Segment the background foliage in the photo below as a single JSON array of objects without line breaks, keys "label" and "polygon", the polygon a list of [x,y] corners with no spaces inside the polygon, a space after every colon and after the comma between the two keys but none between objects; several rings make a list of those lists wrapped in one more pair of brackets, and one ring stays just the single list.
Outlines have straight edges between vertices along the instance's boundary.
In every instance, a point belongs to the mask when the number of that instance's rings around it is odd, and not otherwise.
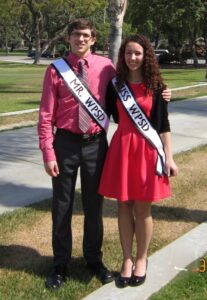
[{"label": "background foliage", "polygon": [[[36,50],[35,62],[38,62],[40,55],[49,49],[54,53],[58,46],[62,49],[61,55],[68,48],[67,39],[67,27],[70,21],[77,17],[86,17],[93,20],[98,30],[98,39],[96,47],[100,50],[105,51],[109,49],[111,43],[109,37],[112,24],[118,21],[121,13],[120,7],[128,0],[95,0],[91,1],[87,0],[9,0],[0,2],[0,47],[9,52],[15,47],[19,47],[24,44],[30,51],[33,46]],[[146,34],[154,44],[155,48],[166,48],[177,55],[180,62],[185,59],[185,52],[188,51],[194,60],[194,64],[197,65],[198,53],[206,59],[207,31],[207,0],[174,0],[170,1],[166,0],[130,0],[127,7],[123,25],[117,25],[122,27],[122,38],[134,32]],[[111,7],[118,12],[115,14],[110,14]]]}]

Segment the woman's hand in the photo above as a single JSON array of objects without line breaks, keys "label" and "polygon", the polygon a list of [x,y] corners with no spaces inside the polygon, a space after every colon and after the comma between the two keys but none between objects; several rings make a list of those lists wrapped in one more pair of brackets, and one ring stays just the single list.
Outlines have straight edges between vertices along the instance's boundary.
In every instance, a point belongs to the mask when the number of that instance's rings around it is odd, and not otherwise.
[{"label": "woman's hand", "polygon": [[166,89],[162,91],[162,96],[165,101],[169,102],[171,99],[171,94],[172,94],[170,89],[166,88]]},{"label": "woman's hand", "polygon": [[177,176],[178,174],[178,168],[174,160],[172,159],[168,160],[166,160],[165,168],[166,172],[167,175],[170,176]]}]

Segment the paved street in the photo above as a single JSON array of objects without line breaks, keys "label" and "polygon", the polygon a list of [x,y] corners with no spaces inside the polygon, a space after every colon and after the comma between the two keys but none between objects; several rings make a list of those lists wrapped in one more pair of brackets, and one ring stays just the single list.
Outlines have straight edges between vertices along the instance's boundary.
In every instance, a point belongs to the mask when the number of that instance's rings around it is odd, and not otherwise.
[{"label": "paved street", "polygon": [[[34,61],[35,60],[30,57],[24,56],[0,56],[0,61],[11,62],[23,63],[28,64],[33,64]],[[40,64],[46,65],[50,64],[53,60],[54,59],[45,58],[41,58],[40,60]]]}]

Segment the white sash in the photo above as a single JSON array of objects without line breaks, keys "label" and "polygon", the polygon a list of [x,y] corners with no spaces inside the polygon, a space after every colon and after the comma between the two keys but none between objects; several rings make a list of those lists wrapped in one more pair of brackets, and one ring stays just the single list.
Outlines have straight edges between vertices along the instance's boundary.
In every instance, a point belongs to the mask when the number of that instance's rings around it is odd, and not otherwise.
[{"label": "white sash", "polygon": [[52,64],[58,72],[62,78],[63,78],[66,85],[70,90],[76,98],[84,107],[94,120],[107,132],[109,124],[109,118],[90,92],[86,89],[82,83],[75,74],[74,72],[69,65],[64,59],[60,58],[60,59],[55,60]]},{"label": "white sash", "polygon": [[152,126],[147,118],[135,100],[130,90],[126,84],[124,84],[120,90],[117,89],[116,82],[116,78],[112,78],[112,82],[126,111],[140,133],[156,148],[158,155],[156,169],[158,175],[162,175],[167,172],[165,172],[165,155],[162,142],[157,132]]}]

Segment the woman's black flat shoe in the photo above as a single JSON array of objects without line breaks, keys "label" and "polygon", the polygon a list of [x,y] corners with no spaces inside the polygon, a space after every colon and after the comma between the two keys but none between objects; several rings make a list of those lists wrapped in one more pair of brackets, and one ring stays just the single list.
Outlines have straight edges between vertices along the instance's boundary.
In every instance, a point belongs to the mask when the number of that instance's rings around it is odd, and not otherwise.
[{"label": "woman's black flat shoe", "polygon": [[119,275],[116,281],[116,283],[117,287],[122,288],[126,287],[128,286],[130,282],[132,277],[124,277],[120,275]]},{"label": "woman's black flat shoe", "polygon": [[130,283],[133,273],[133,266],[132,264],[131,275],[130,277],[125,277],[121,275],[121,272],[119,275],[116,279],[115,282],[116,286],[120,288],[124,288],[128,286]]},{"label": "woman's black flat shoe", "polygon": [[[141,276],[137,276],[133,274],[132,276],[129,284],[131,285],[129,286],[134,286],[132,287],[138,286],[144,283],[146,279],[146,272],[145,275]],[[146,262],[146,271],[147,273],[148,260]]]},{"label": "woman's black flat shoe", "polygon": [[134,286],[132,287],[138,286],[144,283],[146,279],[146,274],[142,276],[138,276],[134,275],[132,276],[129,284],[131,285],[129,286]]}]

